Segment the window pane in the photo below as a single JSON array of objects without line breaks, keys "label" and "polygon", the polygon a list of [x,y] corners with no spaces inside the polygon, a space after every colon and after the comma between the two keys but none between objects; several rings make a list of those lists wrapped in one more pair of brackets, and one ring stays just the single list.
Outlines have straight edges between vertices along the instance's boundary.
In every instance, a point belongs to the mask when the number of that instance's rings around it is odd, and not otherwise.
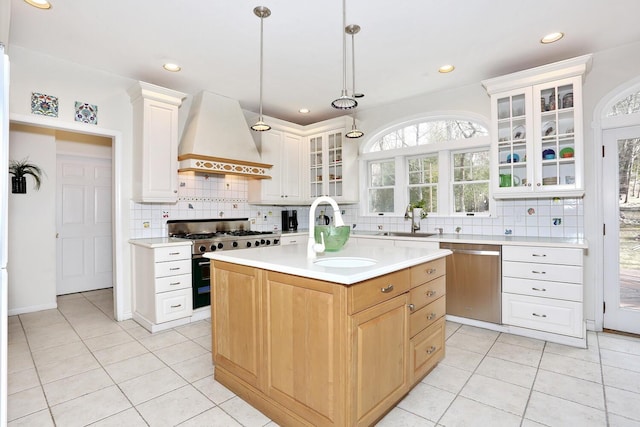
[{"label": "window pane", "polygon": [[390,213],[394,212],[394,188],[383,188],[381,189],[369,189],[369,212],[372,213],[380,213],[378,212]]},{"label": "window pane", "polygon": [[487,212],[489,208],[489,182],[484,182],[481,183],[454,184],[453,188],[454,198],[454,211],[457,213],[472,212],[476,213],[483,212]]},{"label": "window pane", "polygon": [[453,162],[454,166],[454,181],[468,181],[489,180],[490,169],[489,151],[479,151],[481,152],[461,153],[455,153]]},{"label": "window pane", "polygon": [[636,113],[640,111],[640,92],[636,92],[619,101],[614,105],[612,106],[611,110],[607,112],[606,116],[609,117]]},{"label": "window pane", "polygon": [[434,213],[437,212],[437,186],[425,186],[421,187],[411,187],[409,190],[409,203],[415,203],[421,200],[425,200],[425,210],[430,213]]}]

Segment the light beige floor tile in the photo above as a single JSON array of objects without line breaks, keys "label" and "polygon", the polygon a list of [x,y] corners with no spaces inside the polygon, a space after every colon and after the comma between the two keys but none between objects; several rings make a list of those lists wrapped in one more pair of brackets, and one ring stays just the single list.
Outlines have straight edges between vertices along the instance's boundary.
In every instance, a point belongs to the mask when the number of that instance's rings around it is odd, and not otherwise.
[{"label": "light beige floor tile", "polygon": [[60,323],[66,323],[66,319],[62,315],[57,309],[51,309],[19,315],[21,323],[25,330],[27,330],[35,328],[50,327],[55,324]]},{"label": "light beige floor tile", "polygon": [[127,325],[128,327],[127,326],[126,332],[130,334],[135,339],[139,340],[143,338],[150,337],[152,336],[151,332],[150,332],[141,326],[136,323],[135,325]]},{"label": "light beige floor tile", "polygon": [[118,384],[122,390],[134,405],[138,405],[166,393],[177,389],[187,384],[184,380],[172,370],[166,367]]},{"label": "light beige floor tile", "polygon": [[567,375],[593,382],[602,383],[601,368],[599,364],[572,358],[549,353],[544,353],[542,360],[540,364],[540,369]]},{"label": "light beige floor tile", "polygon": [[7,421],[11,421],[29,415],[47,408],[47,403],[41,386],[37,386],[30,389],[24,390],[7,396]]},{"label": "light beige floor tile", "polygon": [[523,421],[521,427],[546,427],[545,425],[534,421],[533,420],[523,419]]},{"label": "light beige floor tile", "polygon": [[437,388],[422,383],[418,383],[403,400],[398,403],[398,407],[407,411],[418,415],[433,422],[437,422],[450,404],[455,399],[455,394],[447,392]]},{"label": "light beige floor tile", "polygon": [[209,322],[201,321],[191,323],[174,329],[187,338],[192,339],[207,335],[211,335],[212,330],[212,326]]},{"label": "light beige floor tile", "polygon": [[609,412],[615,414],[637,421],[640,421],[640,394],[606,386],[605,388],[605,392],[607,407]]},{"label": "light beige floor tile", "polygon": [[215,407],[182,423],[178,427],[201,427],[205,426],[210,427],[241,427],[243,426],[219,408]]},{"label": "light beige floor tile", "polygon": [[171,365],[191,359],[202,355],[209,352],[197,344],[189,340],[189,341],[182,342],[177,344],[154,351],[154,354],[167,364]]},{"label": "light beige floor tile", "polygon": [[602,361],[602,365],[617,367],[624,367],[629,370],[640,372],[640,355],[637,355],[623,352],[610,350],[603,348],[601,348],[600,352]]},{"label": "light beige floor tile", "polygon": [[213,402],[219,405],[235,397],[234,393],[218,382],[211,376],[197,381],[193,383],[194,388],[195,387],[208,398]]},{"label": "light beige floor tile", "polygon": [[525,418],[550,426],[555,426],[562,427],[566,426],[599,427],[606,426],[606,417],[604,411],[599,410],[556,397],[533,391],[525,414]]},{"label": "light beige floor tile", "polygon": [[516,345],[509,344],[501,342],[496,342],[487,355],[493,357],[533,367],[538,367],[542,354],[542,349],[536,350]]},{"label": "light beige floor tile", "polygon": [[128,359],[104,367],[104,368],[114,381],[118,384],[123,382],[146,374],[166,367],[166,365],[152,353],[147,353],[145,354]]},{"label": "light beige floor tile", "polygon": [[608,420],[609,422],[608,427],[640,427],[640,421],[633,420],[614,414],[608,413]]},{"label": "light beige floor tile", "polygon": [[82,426],[101,420],[115,414],[123,411],[132,406],[119,389],[115,386],[112,386],[51,407],[51,409],[56,425],[65,427]]},{"label": "light beige floor tile", "polygon": [[9,374],[17,372],[28,369],[33,369],[35,366],[33,361],[31,355],[22,355],[18,354],[14,356],[9,356],[7,362],[8,364],[7,369]]},{"label": "light beige floor tile", "polygon": [[472,372],[439,363],[422,381],[422,383],[456,394],[461,390],[464,385],[471,376]]},{"label": "light beige floor tile", "polygon": [[636,338],[613,334],[601,333],[598,337],[599,346],[602,349],[612,350],[631,354],[640,355],[640,339]]},{"label": "light beige floor tile", "polygon": [[446,338],[448,338],[456,332],[462,325],[458,323],[450,321],[446,321],[445,324],[445,334]]},{"label": "light beige floor tile", "polygon": [[88,339],[85,339],[84,342],[88,348],[92,351],[102,350],[103,349],[130,342],[134,340],[130,335],[123,330],[118,331],[118,332]]},{"label": "light beige floor tile", "polygon": [[139,339],[140,343],[144,346],[151,351],[154,351],[180,343],[188,340],[186,337],[173,330],[168,330],[170,331],[161,332]]},{"label": "light beige floor tile", "polygon": [[96,324],[90,325],[86,325],[82,324],[78,325],[74,325],[79,336],[83,339],[87,339],[115,333],[122,331],[122,329],[116,323],[105,317],[103,321]]},{"label": "light beige floor tile", "polygon": [[212,352],[212,337],[210,334],[200,337],[194,338],[193,341],[195,342],[207,350],[207,351]]},{"label": "light beige floor tile", "polygon": [[140,327],[140,325],[138,323],[131,319],[127,319],[129,320],[126,320],[118,322],[118,325],[124,330],[128,330],[136,327]]},{"label": "light beige floor tile", "polygon": [[263,426],[269,422],[269,418],[238,397],[235,397],[218,406],[222,409],[222,410],[231,416],[245,427],[254,427]]},{"label": "light beige floor tile", "polygon": [[376,426],[381,427],[434,427],[436,424],[419,416],[396,407],[389,412]]},{"label": "light beige floor tile", "polygon": [[630,371],[626,369],[622,369],[604,365],[606,366],[602,366],[604,383],[606,385],[636,393],[640,393],[640,372]]},{"label": "light beige floor tile", "polygon": [[153,426],[174,426],[206,411],[215,405],[189,384],[185,386],[160,396],[137,406],[138,411],[149,424]]},{"label": "light beige floor tile", "polygon": [[148,353],[148,350],[137,341],[125,342],[127,343],[120,344],[100,350],[94,351],[93,353],[97,360],[104,366],[118,362]]},{"label": "light beige floor tile", "polygon": [[484,376],[504,381],[508,383],[525,387],[530,389],[534,382],[537,370],[536,368],[518,363],[487,356],[482,361],[475,372]]},{"label": "light beige floor tile", "polygon": [[205,353],[197,357],[171,365],[171,368],[187,381],[191,383],[203,378],[213,376],[214,371],[213,366],[212,357],[210,352],[205,352]]},{"label": "light beige floor tile", "polygon": [[81,396],[106,388],[114,384],[112,380],[102,368],[98,368],[76,375],[46,384],[43,387],[49,405],[51,406],[74,399]]},{"label": "light beige floor tile", "polygon": [[33,358],[36,366],[39,367],[50,364],[64,361],[77,356],[86,355],[90,355],[90,352],[82,341],[79,341],[50,348],[49,349],[36,351],[33,352]]},{"label": "light beige floor tile", "polygon": [[530,393],[530,389],[495,379],[476,374],[474,374],[467,383],[459,395],[470,399],[519,416],[523,415]]},{"label": "light beige floor tile", "polygon": [[457,332],[476,337],[482,338],[497,339],[500,333],[499,332],[473,326],[467,325],[462,325]]},{"label": "light beige floor tile", "polygon": [[24,342],[8,344],[7,348],[7,352],[8,358],[17,357],[31,357],[31,351],[26,340]]},{"label": "light beige floor tile", "polygon": [[444,359],[439,363],[469,371],[474,371],[482,360],[483,355],[454,347],[447,347]]},{"label": "light beige floor tile", "polygon": [[8,423],[8,427],[53,427],[55,426],[48,408],[43,410],[39,411],[21,418],[15,420]]},{"label": "light beige floor tile", "polygon": [[602,384],[592,382],[569,376],[543,370],[539,370],[533,389],[536,391],[547,394],[601,410],[605,410],[604,399],[604,394]]},{"label": "light beige floor tile", "polygon": [[459,396],[453,402],[441,419],[439,425],[448,426],[480,426],[503,427],[516,427],[520,426],[521,417],[475,401]]},{"label": "light beige floor tile", "polygon": [[85,354],[78,356],[70,357],[69,359],[37,367],[42,384],[45,384],[101,367],[99,364],[91,354]]},{"label": "light beige floor tile", "polygon": [[40,382],[35,368],[29,368],[29,369],[18,371],[13,373],[9,373],[7,377],[7,392],[9,395],[14,393],[35,387],[40,386]]},{"label": "light beige floor tile", "polygon": [[532,338],[520,336],[515,335],[506,333],[501,333],[497,340],[499,342],[529,348],[535,350],[542,350],[545,346],[545,341],[540,340]]},{"label": "light beige floor tile", "polygon": [[[135,408],[131,408],[121,412],[110,416],[90,425],[92,427],[147,427],[148,425]],[[204,427],[204,425],[200,426]]]},{"label": "light beige floor tile", "polygon": [[27,339],[25,334],[24,331],[20,330],[19,331],[15,331],[8,336],[7,338],[7,342],[9,345],[21,343],[27,343]]},{"label": "light beige floor tile", "polygon": [[80,341],[80,338],[71,327],[49,333],[46,331],[42,331],[38,333],[31,334],[27,334],[27,338],[30,348],[34,351],[49,349],[55,347],[66,344]]},{"label": "light beige floor tile", "polygon": [[595,363],[600,363],[600,356],[599,351],[597,346],[592,346],[585,349],[560,344],[552,343],[547,343],[545,350],[546,353],[551,353]]},{"label": "light beige floor tile", "polygon": [[484,355],[487,353],[494,343],[496,339],[495,337],[487,336],[480,336],[468,335],[462,332],[462,330],[452,335],[446,342],[447,348],[454,347]]},{"label": "light beige floor tile", "polygon": [[20,324],[20,320],[18,315],[7,316],[7,324],[10,325],[16,324]]}]

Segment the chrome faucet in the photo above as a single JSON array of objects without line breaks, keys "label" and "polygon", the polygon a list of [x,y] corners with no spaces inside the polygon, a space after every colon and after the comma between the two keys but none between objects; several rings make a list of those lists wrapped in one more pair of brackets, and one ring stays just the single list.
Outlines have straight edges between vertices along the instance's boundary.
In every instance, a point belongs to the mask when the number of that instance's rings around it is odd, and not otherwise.
[{"label": "chrome faucet", "polygon": [[323,234],[321,232],[321,243],[315,243],[315,210],[320,203],[327,203],[331,205],[334,210],[334,223],[335,227],[343,226],[345,225],[338,205],[335,200],[327,196],[321,196],[314,200],[310,207],[309,214],[309,235],[307,249],[307,258],[311,259],[316,258],[316,253],[321,253],[325,251],[324,238]]},{"label": "chrome faucet", "polygon": [[405,212],[404,219],[406,220],[411,219],[411,233],[415,233],[416,231],[420,230],[420,222],[419,222],[421,218],[418,218],[418,221],[415,220],[415,214],[414,210],[411,205],[412,204],[409,204]]}]

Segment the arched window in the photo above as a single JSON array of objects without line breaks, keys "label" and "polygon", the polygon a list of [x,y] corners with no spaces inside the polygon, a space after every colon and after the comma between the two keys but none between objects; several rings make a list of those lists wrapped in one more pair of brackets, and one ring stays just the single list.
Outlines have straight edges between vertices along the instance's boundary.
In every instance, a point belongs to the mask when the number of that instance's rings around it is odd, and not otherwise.
[{"label": "arched window", "polygon": [[609,110],[605,112],[605,117],[611,117],[631,114],[640,113],[640,91],[636,92],[631,94],[613,104]]}]

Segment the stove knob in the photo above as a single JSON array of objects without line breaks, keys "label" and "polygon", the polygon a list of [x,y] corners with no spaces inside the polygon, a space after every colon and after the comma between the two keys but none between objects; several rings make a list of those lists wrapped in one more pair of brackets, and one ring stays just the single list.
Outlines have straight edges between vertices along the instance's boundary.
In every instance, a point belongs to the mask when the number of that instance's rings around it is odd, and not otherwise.
[{"label": "stove knob", "polygon": [[266,240],[266,245],[270,245],[271,243],[271,241],[270,240]]},{"label": "stove knob", "polygon": [[260,243],[264,245],[266,243],[265,239],[261,239]]},{"label": "stove knob", "polygon": [[222,249],[224,245],[222,244],[224,243],[218,243],[217,247],[218,249]]},{"label": "stove knob", "polygon": [[215,251],[217,249],[215,245],[211,245],[210,249],[211,251]]},{"label": "stove knob", "polygon": [[251,242],[247,242],[246,245],[248,248],[251,247],[252,243],[251,245]]},{"label": "stove knob", "polygon": [[235,240],[232,244],[232,245],[234,248],[238,247],[238,242],[236,241]]},{"label": "stove knob", "polygon": [[276,245],[279,243],[279,239],[274,239],[273,244]]},{"label": "stove knob", "polygon": [[199,251],[202,253],[206,252],[207,250],[206,246],[202,245],[200,246],[199,247]]},{"label": "stove knob", "polygon": [[257,247],[260,245],[260,241],[256,241],[255,244],[256,248]]}]

